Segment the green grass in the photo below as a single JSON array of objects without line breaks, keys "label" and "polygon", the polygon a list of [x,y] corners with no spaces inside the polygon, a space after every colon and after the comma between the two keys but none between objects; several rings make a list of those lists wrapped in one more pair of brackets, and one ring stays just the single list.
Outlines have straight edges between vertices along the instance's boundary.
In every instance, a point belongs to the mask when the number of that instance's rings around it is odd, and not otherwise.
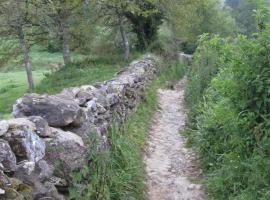
[{"label": "green grass", "polygon": [[[0,72],[0,118],[9,118],[10,116],[12,106],[16,99],[17,99],[23,95],[27,90],[27,82],[26,73],[23,71],[17,71],[13,72],[9,72],[3,73],[5,72]],[[33,72],[33,76],[35,84],[38,84],[44,77],[44,70],[38,70],[40,71],[35,71]]]},{"label": "green grass", "polygon": [[[29,54],[30,58],[31,67],[33,71],[38,70],[45,70],[43,69],[50,70],[54,70],[58,64],[58,66],[63,66],[63,59],[62,52],[57,52],[51,53],[42,48],[38,46],[33,46],[31,49]],[[7,72],[20,71],[24,70],[22,63],[22,59],[19,55],[18,57],[14,58],[7,63],[3,66],[0,67],[0,72]],[[78,62],[84,60],[84,59],[89,57],[88,55],[84,55],[77,53],[71,53],[71,56],[72,62]]]},{"label": "green grass", "polygon": [[48,93],[53,94],[59,92],[65,88],[92,84],[96,82],[104,81],[112,78],[115,74],[117,72],[128,65],[128,63],[141,55],[136,53],[131,55],[129,61],[125,62],[121,61],[121,55],[116,55],[105,57],[96,57],[92,56],[82,60],[78,59],[69,65],[51,73],[46,74],[46,78],[40,83],[36,89],[36,93]]},{"label": "green grass", "polygon": [[[87,163],[92,163],[86,165],[83,171],[72,174],[74,186],[70,188],[70,195],[71,199],[81,199],[110,200],[142,200],[146,199],[145,173],[142,158],[142,150],[145,144],[147,132],[151,119],[152,115],[158,108],[156,92],[158,88],[166,86],[168,81],[172,82],[181,78],[184,73],[184,67],[178,64],[173,64],[166,67],[162,67],[159,76],[154,79],[145,91],[144,99],[139,106],[136,112],[130,116],[121,129],[114,127],[110,133],[109,138],[111,146],[108,151],[102,153],[95,150],[97,145],[96,138],[90,138],[90,146],[87,158]],[[79,184],[80,188],[75,187]]]}]

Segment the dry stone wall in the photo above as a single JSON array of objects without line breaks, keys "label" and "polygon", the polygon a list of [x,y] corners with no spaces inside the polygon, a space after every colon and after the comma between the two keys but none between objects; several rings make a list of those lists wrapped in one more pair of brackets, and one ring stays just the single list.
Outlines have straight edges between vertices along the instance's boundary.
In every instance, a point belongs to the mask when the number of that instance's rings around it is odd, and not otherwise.
[{"label": "dry stone wall", "polygon": [[69,175],[72,170],[82,167],[84,160],[86,149],[92,147],[86,146],[85,140],[92,134],[98,134],[102,140],[99,145],[101,150],[109,147],[109,143],[107,140],[108,132],[113,122],[117,122],[120,126],[125,120],[127,116],[135,110],[142,97],[144,89],[148,82],[153,78],[157,68],[158,60],[152,56],[148,56],[140,60],[132,63],[125,69],[119,72],[113,79],[94,85],[88,85],[65,89],[57,95],[50,95],[28,94],[17,100],[13,107],[13,113],[14,119],[4,121],[0,121],[0,199],[65,199],[64,195],[60,195],[57,189],[68,187],[69,181]]}]

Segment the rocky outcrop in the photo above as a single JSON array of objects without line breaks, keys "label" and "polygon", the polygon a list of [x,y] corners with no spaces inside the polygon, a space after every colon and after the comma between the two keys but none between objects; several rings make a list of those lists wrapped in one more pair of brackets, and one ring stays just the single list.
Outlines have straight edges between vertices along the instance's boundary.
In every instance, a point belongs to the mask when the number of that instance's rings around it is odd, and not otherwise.
[{"label": "rocky outcrop", "polygon": [[109,147],[108,134],[113,123],[122,124],[130,113],[134,112],[142,97],[144,89],[149,81],[153,78],[156,71],[158,62],[156,58],[150,57],[146,57],[141,60],[131,63],[130,66],[116,74],[114,78],[108,81],[94,85],[88,85],[65,89],[57,95],[48,95],[28,94],[17,100],[13,107],[13,114],[15,118],[7,121],[0,121],[0,198],[19,199],[63,199],[64,197],[57,192],[56,187],[67,187],[70,181],[69,177],[71,172],[75,169],[79,169],[83,166],[87,147],[88,149],[92,147],[87,145],[87,141],[90,136],[94,134],[99,135],[98,146],[101,151]]}]

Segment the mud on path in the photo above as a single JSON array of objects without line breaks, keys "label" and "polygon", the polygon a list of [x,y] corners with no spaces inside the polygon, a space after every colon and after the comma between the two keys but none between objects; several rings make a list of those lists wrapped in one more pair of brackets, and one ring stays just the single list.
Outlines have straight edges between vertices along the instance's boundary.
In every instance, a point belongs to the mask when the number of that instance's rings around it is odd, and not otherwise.
[{"label": "mud on path", "polygon": [[158,90],[158,99],[160,108],[153,117],[150,128],[148,141],[146,147],[146,152],[144,160],[146,165],[147,178],[148,194],[149,200],[203,200],[203,193],[201,185],[195,184],[191,180],[199,178],[200,174],[200,171],[196,162],[196,157],[192,151],[192,150],[186,148],[186,138],[181,135],[181,129],[184,128],[186,117],[184,106],[184,92],[185,78],[176,84],[174,90]]}]

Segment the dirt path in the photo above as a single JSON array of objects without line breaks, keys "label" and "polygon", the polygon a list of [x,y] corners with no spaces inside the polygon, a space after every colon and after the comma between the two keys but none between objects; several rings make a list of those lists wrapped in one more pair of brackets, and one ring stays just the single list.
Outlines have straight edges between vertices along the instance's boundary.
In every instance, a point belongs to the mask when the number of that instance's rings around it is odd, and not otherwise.
[{"label": "dirt path", "polygon": [[184,99],[184,89],[185,79],[183,79],[175,85],[175,90],[158,90],[158,97],[160,106],[160,110],[154,115],[151,127],[149,133],[149,138],[147,143],[145,159],[146,169],[148,177],[147,181],[149,200],[203,200],[203,192],[201,188],[201,185],[192,183],[190,180],[195,179],[199,177],[200,171],[197,166],[195,156],[190,149],[185,148],[186,140],[179,132],[185,125],[186,114],[183,103]]}]

